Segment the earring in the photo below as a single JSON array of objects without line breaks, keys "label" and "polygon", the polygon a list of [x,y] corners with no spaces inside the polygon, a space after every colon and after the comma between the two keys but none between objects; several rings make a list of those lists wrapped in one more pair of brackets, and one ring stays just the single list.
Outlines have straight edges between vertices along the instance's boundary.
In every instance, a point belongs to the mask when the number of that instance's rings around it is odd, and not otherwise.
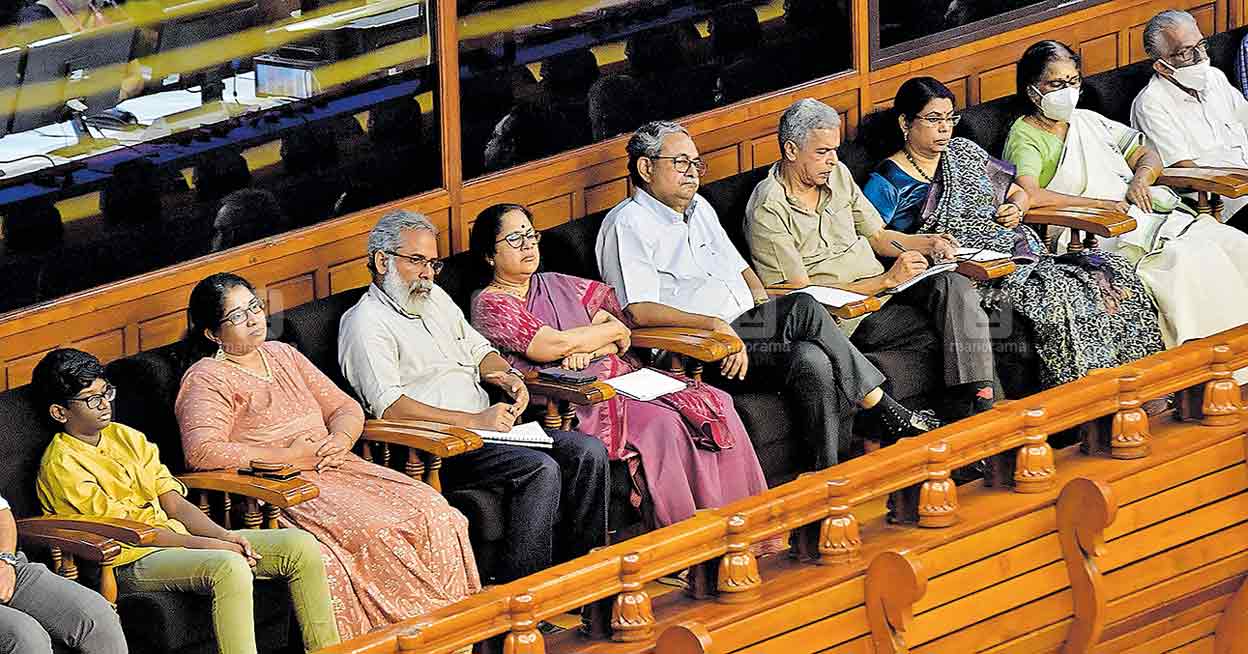
[{"label": "earring", "polygon": [[217,350],[213,357],[216,360],[220,361],[225,360],[226,357],[223,348],[219,345]]},{"label": "earring", "polygon": [[909,135],[908,130],[904,130],[903,133],[903,139],[907,144],[909,140]]}]

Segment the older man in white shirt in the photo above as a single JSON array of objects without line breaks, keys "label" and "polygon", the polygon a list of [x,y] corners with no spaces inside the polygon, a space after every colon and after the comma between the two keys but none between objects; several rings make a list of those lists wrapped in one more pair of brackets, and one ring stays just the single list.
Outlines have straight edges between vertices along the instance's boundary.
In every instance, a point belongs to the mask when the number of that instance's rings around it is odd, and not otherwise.
[{"label": "older man in white shirt", "polygon": [[[1146,26],[1143,38],[1146,51],[1153,59],[1154,76],[1133,101],[1131,113],[1132,125],[1144,133],[1167,167],[1227,167],[1248,169],[1248,101],[1220,70],[1210,65],[1204,37],[1195,19],[1186,11],[1168,10],[1155,15]],[[1248,197],[1224,199],[1223,220],[1229,220],[1248,204]],[[1247,212],[1233,220],[1242,230],[1248,221]]]},{"label": "older man in white shirt", "polygon": [[[432,280],[442,265],[437,259],[437,230],[424,215],[398,210],[384,215],[369,235],[368,253],[373,282],[364,296],[341,317],[337,354],[343,373],[371,415],[379,418],[433,421],[473,429],[508,432],[529,403],[524,380],[468,322],[459,306]],[[540,571],[557,560],[582,555],[607,540],[608,455],[599,440],[576,432],[547,430],[555,445],[545,451],[514,445],[490,444],[445,460],[442,475],[447,488],[502,488],[506,502],[506,546],[502,571],[497,571],[496,581],[504,582]],[[491,403],[482,383],[494,385],[512,397],[512,402]]]},{"label": "older man in white shirt", "polygon": [[641,126],[628,142],[629,169],[637,190],[608,213],[598,235],[595,252],[603,279],[614,288],[629,317],[640,326],[684,326],[737,335],[745,342],[745,349],[723,360],[716,382],[729,388],[780,389],[794,409],[795,432],[809,441],[815,469],[835,465],[841,439],[849,436],[854,412],[862,407],[876,420],[884,440],[910,436],[934,427],[936,422],[903,406],[881,390],[885,378],[849,341],[826,310],[807,294],[797,293],[770,301],[761,281],[731,243],[713,207],[696,192],[706,167],[686,129],[674,123],[658,121]]}]

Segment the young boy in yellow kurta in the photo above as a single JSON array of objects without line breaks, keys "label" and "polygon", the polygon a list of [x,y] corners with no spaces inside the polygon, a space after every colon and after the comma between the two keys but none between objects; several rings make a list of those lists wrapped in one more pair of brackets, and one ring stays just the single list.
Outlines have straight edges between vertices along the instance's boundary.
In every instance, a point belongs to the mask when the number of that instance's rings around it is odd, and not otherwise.
[{"label": "young boy in yellow kurta", "polygon": [[253,618],[252,576],[286,581],[308,652],[339,642],[319,546],[310,534],[294,529],[226,531],[184,498],[186,489],[160,461],[157,448],[136,430],[111,421],[115,388],[104,379],[102,366],[94,356],[74,349],[58,349],[46,355],[34,369],[32,386],[52,420],[62,427],[44,453],[37,481],[37,493],[44,512],[133,520],[157,529],[152,547],[125,547],[116,562],[115,572],[120,592],[176,590],[211,595],[214,628],[221,654],[255,654],[257,650]]}]

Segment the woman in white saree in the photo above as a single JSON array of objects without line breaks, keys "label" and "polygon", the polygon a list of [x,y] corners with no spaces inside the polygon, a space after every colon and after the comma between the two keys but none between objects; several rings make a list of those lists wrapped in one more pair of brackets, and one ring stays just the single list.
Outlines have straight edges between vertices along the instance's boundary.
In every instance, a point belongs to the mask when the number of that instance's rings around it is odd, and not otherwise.
[{"label": "woman in white saree", "polygon": [[1207,214],[1197,216],[1167,187],[1152,186],[1163,169],[1159,156],[1144,143],[1142,133],[1086,109],[1076,109],[1081,81],[1078,56],[1066,45],[1053,41],[1040,41],[1027,49],[1017,66],[1017,86],[1026,111],[1012,124],[1003,157],[1017,166],[1017,183],[1027,191],[1034,207],[1104,207],[1126,212],[1138,222],[1135,230],[1116,238],[1100,240],[1102,249],[1121,254],[1133,263],[1158,308],[1163,336],[1168,347],[1248,323],[1248,234],[1223,225]]}]

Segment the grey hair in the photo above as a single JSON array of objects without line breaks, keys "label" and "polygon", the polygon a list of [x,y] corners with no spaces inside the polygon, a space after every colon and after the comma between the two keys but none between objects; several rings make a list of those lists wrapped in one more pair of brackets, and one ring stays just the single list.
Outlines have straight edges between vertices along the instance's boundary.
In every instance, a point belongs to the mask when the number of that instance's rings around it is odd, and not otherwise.
[{"label": "grey hair", "polygon": [[778,129],[778,139],[782,152],[785,142],[793,142],[799,149],[805,145],[811,131],[818,129],[840,130],[841,122],[839,114],[831,107],[815,99],[806,98],[797,101],[788,107],[781,117]]},{"label": "grey hair", "polygon": [[628,155],[628,169],[635,185],[641,185],[645,183],[638,174],[636,165],[639,158],[644,157],[652,158],[660,155],[663,141],[667,136],[678,133],[688,136],[689,132],[684,127],[677,123],[669,121],[652,121],[639,127],[630,138],[626,146],[626,151]]},{"label": "grey hair", "polygon": [[1199,30],[1199,25],[1193,16],[1186,11],[1172,9],[1163,11],[1154,16],[1146,25],[1143,35],[1143,42],[1146,53],[1153,59],[1160,59],[1166,54],[1162,49],[1167,45],[1164,41],[1166,33],[1183,25],[1189,25],[1195,27]]},{"label": "grey hair", "polygon": [[396,209],[384,214],[370,231],[367,245],[368,251],[367,267],[375,276],[378,272],[375,268],[375,253],[380,252],[393,251],[398,248],[401,242],[401,234],[402,230],[428,231],[436,237],[438,233],[437,227],[423,214],[416,212],[400,209]]}]

